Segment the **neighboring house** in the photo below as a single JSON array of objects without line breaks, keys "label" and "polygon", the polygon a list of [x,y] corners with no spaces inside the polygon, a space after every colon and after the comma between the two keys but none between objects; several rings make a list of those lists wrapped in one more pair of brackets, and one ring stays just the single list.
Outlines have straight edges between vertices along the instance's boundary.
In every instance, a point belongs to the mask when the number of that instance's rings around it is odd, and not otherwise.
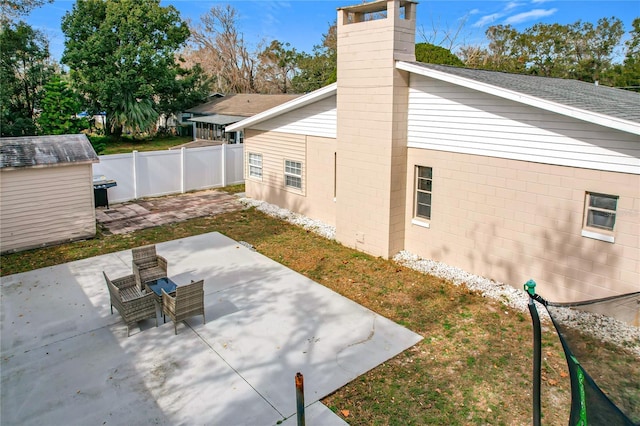
[{"label": "neighboring house", "polygon": [[539,292],[548,299],[560,301],[581,300],[640,290],[640,94],[574,81],[417,63],[414,56],[416,2],[403,0],[385,0],[338,9],[338,82],[227,127],[227,131],[245,130],[246,194],[335,225],[338,242],[387,259],[403,249],[520,288],[530,278],[537,280]]},{"label": "neighboring house", "polygon": [[[195,127],[193,122],[188,120],[193,117],[193,114],[189,112],[180,112],[168,115],[161,115],[158,120],[158,128],[161,129],[163,128],[170,132],[173,132],[181,136],[194,136],[193,128]],[[224,96],[224,94],[216,92],[211,92],[206,98],[207,103]]]},{"label": "neighboring house", "polygon": [[225,132],[226,126],[267,110],[294,99],[300,95],[282,94],[273,95],[265,94],[232,94],[224,96],[218,94],[213,100],[185,111],[184,115],[190,115],[187,121],[192,122],[194,126],[193,134],[194,140],[199,139],[217,141],[230,144],[243,142],[243,132]]},{"label": "neighboring house", "polygon": [[17,251],[95,236],[96,229],[92,177],[92,164],[99,160],[86,135],[60,135],[58,136],[44,136],[0,138],[0,252]]}]

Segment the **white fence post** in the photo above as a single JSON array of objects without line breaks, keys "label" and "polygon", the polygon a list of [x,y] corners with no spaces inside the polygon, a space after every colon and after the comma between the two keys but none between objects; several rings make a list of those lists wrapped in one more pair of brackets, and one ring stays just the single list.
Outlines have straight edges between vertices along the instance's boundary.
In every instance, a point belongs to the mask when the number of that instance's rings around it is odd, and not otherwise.
[{"label": "white fence post", "polygon": [[139,151],[135,150],[132,153],[132,159],[133,185],[134,199],[138,199],[138,193],[137,172],[137,162],[138,152]]},{"label": "white fence post", "polygon": [[181,183],[181,193],[185,193],[186,167],[185,168],[186,158],[186,149],[185,147],[181,147],[181,155],[180,159],[181,163],[181,177],[180,175]]},{"label": "white fence post", "polygon": [[227,151],[226,146],[228,146],[224,143],[220,146],[222,147],[221,156],[221,162],[222,182],[222,187],[226,187],[227,186],[226,175],[226,171]]}]

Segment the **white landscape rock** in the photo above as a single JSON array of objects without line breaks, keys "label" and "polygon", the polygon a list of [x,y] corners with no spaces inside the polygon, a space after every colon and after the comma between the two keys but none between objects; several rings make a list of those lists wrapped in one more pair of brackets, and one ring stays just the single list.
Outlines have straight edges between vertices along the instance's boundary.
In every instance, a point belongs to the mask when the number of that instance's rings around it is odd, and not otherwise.
[{"label": "white landscape rock", "polygon": [[256,209],[268,215],[288,222],[301,227],[306,230],[316,233],[328,239],[333,240],[335,239],[335,227],[316,220],[311,219],[307,217],[265,202],[249,198],[240,198],[239,201],[244,204],[250,207],[256,207]]}]

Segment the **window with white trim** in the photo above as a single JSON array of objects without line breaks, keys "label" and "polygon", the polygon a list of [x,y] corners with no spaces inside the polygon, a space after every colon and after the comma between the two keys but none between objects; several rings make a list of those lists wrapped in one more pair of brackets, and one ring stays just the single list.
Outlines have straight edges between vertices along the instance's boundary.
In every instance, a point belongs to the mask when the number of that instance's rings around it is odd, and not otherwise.
[{"label": "window with white trim", "polygon": [[285,180],[285,186],[297,189],[302,189],[302,164],[303,163],[289,160],[285,160],[285,174],[284,172]]},{"label": "window with white trim", "polygon": [[610,242],[614,242],[613,237],[613,233],[615,224],[618,198],[618,196],[591,192],[587,192],[585,198],[585,209],[582,235],[588,237],[602,240]]},{"label": "window with white trim", "polygon": [[262,179],[263,168],[262,163],[262,154],[248,153],[249,173],[249,177],[257,178]]},{"label": "window with white trim", "polygon": [[416,218],[430,220],[431,218],[432,194],[432,167],[416,166],[415,176],[416,176],[415,188],[416,192],[414,217]]}]

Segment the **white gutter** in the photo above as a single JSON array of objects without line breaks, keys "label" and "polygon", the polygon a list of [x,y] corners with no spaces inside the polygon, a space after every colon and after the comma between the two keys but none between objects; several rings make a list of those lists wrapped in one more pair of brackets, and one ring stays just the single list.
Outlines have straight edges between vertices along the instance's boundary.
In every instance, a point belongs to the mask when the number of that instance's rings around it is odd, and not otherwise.
[{"label": "white gutter", "polygon": [[546,100],[529,95],[459,76],[440,71],[422,67],[418,65],[400,61],[396,61],[396,68],[402,70],[443,81],[489,94],[538,108],[621,131],[634,134],[640,135],[640,125],[634,122],[599,113],[588,111],[574,107]]}]

